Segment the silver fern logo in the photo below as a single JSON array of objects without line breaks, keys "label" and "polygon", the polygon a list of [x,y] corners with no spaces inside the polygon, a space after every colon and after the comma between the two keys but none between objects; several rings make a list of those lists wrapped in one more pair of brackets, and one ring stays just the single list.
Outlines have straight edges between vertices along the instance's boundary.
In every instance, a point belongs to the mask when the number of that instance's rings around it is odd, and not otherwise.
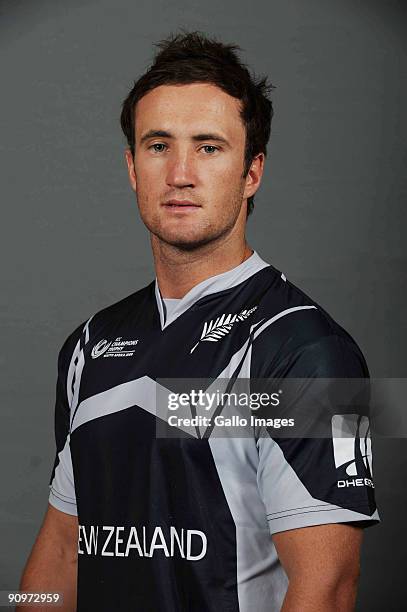
[{"label": "silver fern logo", "polygon": [[195,350],[199,343],[204,341],[217,342],[231,331],[232,327],[237,323],[246,319],[258,308],[255,306],[249,310],[245,309],[237,314],[223,314],[217,318],[209,322],[205,322],[200,339],[193,347],[190,352],[190,354]]}]

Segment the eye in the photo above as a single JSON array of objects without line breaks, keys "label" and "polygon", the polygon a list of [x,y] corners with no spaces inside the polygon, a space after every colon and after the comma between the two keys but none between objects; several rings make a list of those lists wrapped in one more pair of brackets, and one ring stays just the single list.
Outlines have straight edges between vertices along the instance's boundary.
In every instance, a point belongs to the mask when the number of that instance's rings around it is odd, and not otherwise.
[{"label": "eye", "polygon": [[205,145],[201,148],[207,152],[205,153],[212,154],[219,150],[218,147],[217,147],[213,145]]},{"label": "eye", "polygon": [[152,145],[148,148],[152,149],[155,152],[159,153],[164,151],[166,147],[167,146],[163,143],[156,143]]}]

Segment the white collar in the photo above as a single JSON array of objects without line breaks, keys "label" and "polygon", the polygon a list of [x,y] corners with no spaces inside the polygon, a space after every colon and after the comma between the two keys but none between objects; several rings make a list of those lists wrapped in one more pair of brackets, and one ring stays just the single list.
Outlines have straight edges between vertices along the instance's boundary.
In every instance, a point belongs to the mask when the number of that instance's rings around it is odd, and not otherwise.
[{"label": "white collar", "polygon": [[185,296],[181,298],[169,317],[165,321],[165,309],[159,288],[157,278],[155,280],[155,295],[160,317],[162,331],[166,327],[187,310],[195,303],[204,296],[228,289],[241,283],[262,269],[269,266],[254,250],[251,256],[237,266],[223,273],[212,276],[202,281],[189,290]]}]

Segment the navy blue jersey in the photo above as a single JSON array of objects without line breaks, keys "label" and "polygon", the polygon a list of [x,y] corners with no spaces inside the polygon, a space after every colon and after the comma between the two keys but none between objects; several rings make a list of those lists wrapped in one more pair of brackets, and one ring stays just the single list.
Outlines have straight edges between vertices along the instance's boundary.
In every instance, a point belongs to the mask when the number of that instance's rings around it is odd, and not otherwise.
[{"label": "navy blue jersey", "polygon": [[[319,306],[255,253],[237,267],[199,283],[180,300],[163,301],[156,281],[90,317],[67,338],[59,354],[55,426],[57,453],[50,484],[50,504],[65,513],[78,515],[78,611],[200,612],[279,611],[289,584],[270,535],[289,529],[331,523],[357,523],[364,526],[378,522],[371,471],[371,450],[367,416],[347,415],[354,437],[273,437],[273,428],[265,427],[262,436],[254,426],[253,434],[245,437],[205,435],[205,427],[179,436],[157,437],[157,422],[164,419],[157,402],[157,390],[166,390],[161,379],[231,379],[266,380],[308,379],[312,383],[299,389],[294,405],[300,407],[317,379],[368,378],[368,370],[362,353],[350,335]],[[341,415],[334,415],[332,423],[340,426]]]}]

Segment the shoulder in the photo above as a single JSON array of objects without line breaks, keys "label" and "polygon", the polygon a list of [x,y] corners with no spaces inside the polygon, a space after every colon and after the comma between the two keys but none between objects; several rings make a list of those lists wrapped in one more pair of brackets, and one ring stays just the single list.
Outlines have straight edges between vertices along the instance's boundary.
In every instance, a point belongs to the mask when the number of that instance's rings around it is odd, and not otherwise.
[{"label": "shoulder", "polygon": [[79,353],[83,345],[87,343],[90,338],[104,333],[115,327],[125,320],[131,323],[129,316],[136,322],[141,318],[146,319],[153,316],[151,305],[151,300],[155,299],[154,294],[154,281],[143,288],[99,310],[80,323],[65,339],[59,352],[58,359],[58,368],[68,368],[71,361],[75,358],[75,354]]},{"label": "shoulder", "polygon": [[360,348],[353,337],[322,307],[308,295],[288,280],[277,270],[270,266],[273,280],[269,285],[260,302],[256,318],[258,322],[254,334],[252,358],[253,363],[252,367],[253,375],[264,376],[274,376],[289,375],[295,377],[363,377],[368,376],[367,364]]}]

